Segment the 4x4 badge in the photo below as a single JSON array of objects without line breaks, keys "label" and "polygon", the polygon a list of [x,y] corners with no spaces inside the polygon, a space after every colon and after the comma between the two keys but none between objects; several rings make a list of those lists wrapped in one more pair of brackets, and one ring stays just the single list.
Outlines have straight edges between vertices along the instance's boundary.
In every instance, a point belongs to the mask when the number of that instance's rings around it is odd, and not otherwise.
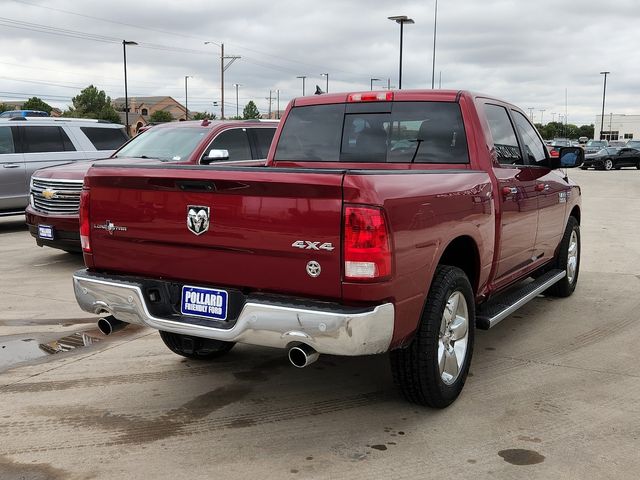
[{"label": "4x4 badge", "polygon": [[189,205],[187,208],[187,226],[189,230],[196,235],[200,235],[208,230],[210,222],[210,207],[206,206]]}]

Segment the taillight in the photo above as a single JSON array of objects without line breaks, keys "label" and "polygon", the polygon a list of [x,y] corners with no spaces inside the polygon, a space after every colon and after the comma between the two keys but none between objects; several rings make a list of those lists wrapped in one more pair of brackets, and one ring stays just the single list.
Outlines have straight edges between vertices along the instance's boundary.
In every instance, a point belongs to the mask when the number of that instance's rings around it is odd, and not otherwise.
[{"label": "taillight", "polygon": [[357,102],[380,101],[392,101],[394,97],[393,92],[366,92],[362,93],[357,93],[349,94],[347,98],[347,102]]},{"label": "taillight", "polygon": [[383,212],[381,208],[365,206],[346,206],[344,214],[344,241],[343,248],[345,276],[345,280],[368,281],[383,279],[391,275],[391,252],[389,234]]},{"label": "taillight", "polygon": [[86,189],[81,191],[79,215],[80,227],[80,235],[82,250],[89,253],[91,252],[90,237],[90,230],[89,207],[90,194],[89,190]]}]

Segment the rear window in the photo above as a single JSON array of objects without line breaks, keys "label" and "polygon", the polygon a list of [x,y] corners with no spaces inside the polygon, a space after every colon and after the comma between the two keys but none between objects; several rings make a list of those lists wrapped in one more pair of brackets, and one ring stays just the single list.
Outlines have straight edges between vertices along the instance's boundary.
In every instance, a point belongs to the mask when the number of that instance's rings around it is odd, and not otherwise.
[{"label": "rear window", "polygon": [[469,162],[466,137],[458,103],[434,102],[376,102],[296,107],[291,111],[286,121],[276,149],[275,160],[365,162],[396,163],[446,163],[463,164]]},{"label": "rear window", "polygon": [[97,150],[116,150],[125,143],[128,139],[125,133],[124,129],[113,128],[87,127],[81,127],[80,129],[88,138]]}]

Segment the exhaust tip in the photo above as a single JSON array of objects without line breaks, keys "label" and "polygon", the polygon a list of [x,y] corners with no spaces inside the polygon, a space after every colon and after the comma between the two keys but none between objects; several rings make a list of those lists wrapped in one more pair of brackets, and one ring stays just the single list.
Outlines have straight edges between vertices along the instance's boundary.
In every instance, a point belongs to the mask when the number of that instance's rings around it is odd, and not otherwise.
[{"label": "exhaust tip", "polygon": [[315,362],[319,357],[319,353],[309,346],[305,344],[301,344],[293,347],[289,349],[288,354],[289,361],[297,368],[303,368]]},{"label": "exhaust tip", "polygon": [[130,324],[118,320],[112,316],[107,316],[109,317],[100,318],[97,325],[100,331],[106,336],[111,334],[124,328]]}]

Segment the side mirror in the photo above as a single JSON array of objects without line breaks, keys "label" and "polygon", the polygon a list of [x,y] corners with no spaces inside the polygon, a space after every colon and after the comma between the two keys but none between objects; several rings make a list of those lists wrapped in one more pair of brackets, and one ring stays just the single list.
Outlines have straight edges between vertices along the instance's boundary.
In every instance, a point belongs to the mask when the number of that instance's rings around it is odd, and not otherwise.
[{"label": "side mirror", "polygon": [[551,169],[564,168],[573,168],[581,166],[584,162],[584,150],[580,147],[562,147],[559,151],[559,155],[556,157],[551,157]]},{"label": "side mirror", "polygon": [[209,164],[214,161],[227,160],[229,159],[229,155],[228,150],[224,149],[212,149],[201,161],[202,164]]}]

